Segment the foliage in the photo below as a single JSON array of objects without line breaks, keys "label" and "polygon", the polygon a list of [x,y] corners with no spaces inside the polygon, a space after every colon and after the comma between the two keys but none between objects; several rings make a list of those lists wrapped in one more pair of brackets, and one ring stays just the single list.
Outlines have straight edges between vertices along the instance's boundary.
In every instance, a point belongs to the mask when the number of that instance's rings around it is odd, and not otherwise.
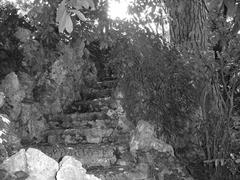
[{"label": "foliage", "polygon": [[154,33],[166,37],[168,33],[166,29],[168,24],[167,10],[163,2],[163,1],[154,0],[150,1],[138,0],[140,1],[135,1],[131,3],[129,9],[129,13],[132,17],[130,21],[133,24],[137,27],[146,29],[146,31]]},{"label": "foliage", "polygon": [[[65,28],[69,34],[70,33],[73,31],[73,24],[70,16],[71,16],[72,13],[78,16],[79,20],[84,21],[86,21],[86,19],[84,15],[80,10],[84,9],[82,8],[88,9],[95,10],[95,6],[93,1],[91,0],[82,0],[84,1],[76,0],[72,0],[70,1],[66,4],[66,0],[63,0],[60,4],[57,10],[56,22],[59,23],[59,32],[62,34]],[[70,7],[68,10],[66,7],[66,5]]]},{"label": "foliage", "polygon": [[187,120],[192,112],[199,106],[198,101],[199,94],[198,83],[194,74],[189,67],[189,64],[186,64],[179,53],[175,48],[171,47],[163,40],[153,34],[149,37],[142,31],[134,31],[135,35],[128,39],[126,37],[121,39],[120,42],[121,46],[116,46],[114,53],[113,51],[114,61],[120,71],[118,76],[121,77],[121,81],[120,86],[124,94],[124,108],[127,112],[128,118],[135,123],[142,119],[150,121],[157,125],[159,128],[157,133],[166,135],[171,138],[177,136],[183,132],[187,125]]},{"label": "foliage", "polygon": [[7,3],[6,4],[2,4],[0,7],[0,78],[8,73],[12,71],[12,69],[16,70],[17,67],[21,68],[21,61],[23,57],[21,52],[19,49],[20,41],[15,37],[15,33],[19,27],[28,27],[28,24],[25,22],[24,18],[19,17],[17,13],[17,9],[11,4]]}]

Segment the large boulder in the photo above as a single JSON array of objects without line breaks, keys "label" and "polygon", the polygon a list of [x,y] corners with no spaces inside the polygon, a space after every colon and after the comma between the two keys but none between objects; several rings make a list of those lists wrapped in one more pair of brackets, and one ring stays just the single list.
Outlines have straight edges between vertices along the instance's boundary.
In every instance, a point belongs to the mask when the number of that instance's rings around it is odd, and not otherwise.
[{"label": "large boulder", "polygon": [[65,156],[59,164],[60,168],[58,172],[57,173],[56,179],[59,180],[76,180],[80,179],[89,180],[101,180],[93,175],[86,174],[86,170],[82,167],[82,163],[74,158],[70,156]]},{"label": "large boulder", "polygon": [[25,151],[26,150],[22,149],[20,151],[13,155],[9,158],[4,161],[0,166],[0,169],[4,169],[5,170],[11,174],[14,174],[15,172],[22,171],[27,172],[27,161]]},{"label": "large boulder", "polygon": [[[42,106],[44,110],[44,114],[57,114],[63,112],[64,109],[75,100],[79,98],[80,96],[78,85],[81,80],[76,78],[78,76],[75,74],[81,74],[81,67],[80,67],[76,65],[74,71],[67,66],[66,67],[66,62],[68,62],[68,59],[62,59],[65,57],[62,57],[53,64],[50,68],[50,72],[46,72],[42,74],[41,78],[38,79],[37,85],[34,89],[34,96],[37,101],[39,101]],[[80,68],[80,69],[76,69],[76,68]]]},{"label": "large boulder", "polygon": [[65,156],[59,164],[54,160],[43,153],[39,149],[30,148],[26,151],[22,149],[14,155],[5,160],[0,166],[0,178],[5,179],[3,178],[8,178],[12,180],[24,179],[25,180],[77,180],[81,179],[88,180],[101,180],[93,175],[87,174],[85,169],[82,167],[82,163],[74,158],[70,156]]},{"label": "large boulder", "polygon": [[43,153],[39,150],[33,148],[29,148],[26,152],[27,167],[27,171],[29,175],[29,180],[31,179],[42,180],[48,180],[55,179],[56,173],[58,170],[58,165],[57,161],[54,160]]},{"label": "large boulder", "polygon": [[154,126],[147,122],[142,120],[138,122],[136,129],[133,133],[130,142],[130,150],[132,153],[136,153],[137,150],[141,150],[148,151],[152,149],[154,149],[160,152],[165,152],[169,153],[173,156],[174,156],[174,152],[173,147],[162,140],[161,139],[157,139],[155,136]]},{"label": "large boulder", "polygon": [[0,166],[0,169],[8,172],[12,177],[16,177],[19,172],[23,172],[22,174],[28,175],[27,180],[55,180],[56,173],[58,169],[58,163],[54,160],[43,153],[37,149],[30,148],[26,151],[22,149],[18,152],[4,161]]}]

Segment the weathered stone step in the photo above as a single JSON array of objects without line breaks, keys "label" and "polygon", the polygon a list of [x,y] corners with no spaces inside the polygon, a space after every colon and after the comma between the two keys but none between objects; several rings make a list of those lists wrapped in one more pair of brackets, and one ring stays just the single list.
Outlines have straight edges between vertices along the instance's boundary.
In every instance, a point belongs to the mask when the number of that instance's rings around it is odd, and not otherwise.
[{"label": "weathered stone step", "polygon": [[[89,121],[91,120],[85,120],[81,121],[77,120],[73,120],[70,118],[66,119],[68,118],[61,118],[60,120],[54,119],[53,119],[50,121],[48,121],[49,128],[51,129],[66,128],[64,129],[68,128],[72,128],[85,127],[90,127],[92,123],[93,124],[95,120]],[[114,121],[109,118],[105,119],[102,119],[102,121],[106,122],[106,125],[107,123],[109,127],[115,127],[117,122],[118,121]]]},{"label": "weathered stone step", "polygon": [[[51,118],[51,122],[52,122],[56,121],[60,123],[64,123],[82,121],[91,121],[99,119],[109,119],[108,114],[107,116],[106,112],[102,111],[101,112],[97,112],[83,113],[64,114]],[[49,120],[48,122],[50,122]]]},{"label": "weathered stone step", "polygon": [[109,168],[97,167],[95,167],[87,169],[87,173],[91,174],[95,174],[94,175],[102,180],[127,180],[126,170],[127,171],[134,168],[130,167],[132,166],[113,166]]},{"label": "weathered stone step", "polygon": [[98,89],[90,88],[85,90],[84,90],[81,95],[82,97],[82,99],[87,100],[91,100],[100,98],[111,97],[113,90],[112,88],[102,89]]},{"label": "weathered stone step", "polygon": [[113,128],[103,127],[91,127],[93,128],[87,127],[79,127],[77,128],[72,128],[66,129],[62,128],[54,129],[49,129],[42,132],[42,136],[47,138],[48,143],[51,144],[61,143],[68,144],[88,143],[99,143],[103,142],[103,138],[107,138],[110,137],[113,132]]},{"label": "weathered stone step", "polygon": [[140,167],[136,167],[128,165],[124,166],[116,166],[95,168],[91,168],[86,171],[90,174],[94,174],[94,175],[102,180],[143,180],[148,179],[149,174],[148,168],[147,166],[142,168]]},{"label": "weathered stone step", "polygon": [[104,88],[115,88],[117,86],[118,82],[117,80],[107,80],[103,81],[97,82],[98,86]]},{"label": "weathered stone step", "polygon": [[112,98],[108,97],[109,98],[101,98],[93,100],[81,101],[76,101],[71,104],[66,110],[65,113],[70,114],[68,113],[73,113],[77,112],[81,113],[92,112],[99,112],[107,108],[115,109],[117,107],[116,104],[116,103]]},{"label": "weathered stone step", "polygon": [[107,167],[116,162],[116,158],[114,154],[115,148],[115,147],[111,145],[101,144],[89,144],[85,145],[84,144],[80,145],[69,146],[59,145],[54,145],[56,146],[48,145],[37,145],[32,148],[36,148],[40,150],[47,155],[58,161],[64,156],[69,155],[69,156],[73,156],[77,159],[80,160],[84,167],[101,166]]},{"label": "weathered stone step", "polygon": [[68,115],[72,120],[72,121],[76,121],[91,120],[89,121],[93,120],[102,119],[106,119],[109,117],[105,114],[107,113],[102,111],[101,112],[97,112],[83,113],[76,113]]}]

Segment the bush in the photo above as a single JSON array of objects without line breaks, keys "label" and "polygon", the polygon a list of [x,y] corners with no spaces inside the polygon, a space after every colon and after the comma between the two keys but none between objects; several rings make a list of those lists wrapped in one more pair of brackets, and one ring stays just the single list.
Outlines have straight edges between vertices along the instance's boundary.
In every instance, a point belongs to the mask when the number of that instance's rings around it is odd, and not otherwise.
[{"label": "bush", "polygon": [[115,48],[113,52],[117,52],[117,57],[114,53],[115,58],[112,62],[119,71],[120,83],[120,88],[124,94],[124,100],[123,104],[129,119],[135,123],[138,121],[143,119],[152,122],[158,126],[158,134],[164,134],[170,137],[182,133],[187,126],[187,123],[191,114],[199,107],[198,98],[200,93],[199,89],[194,78],[195,76],[190,67],[190,64],[183,60],[178,52],[174,47],[170,47],[163,39],[154,35],[149,36],[144,33],[138,32],[135,37],[127,39],[121,39],[121,47]]}]

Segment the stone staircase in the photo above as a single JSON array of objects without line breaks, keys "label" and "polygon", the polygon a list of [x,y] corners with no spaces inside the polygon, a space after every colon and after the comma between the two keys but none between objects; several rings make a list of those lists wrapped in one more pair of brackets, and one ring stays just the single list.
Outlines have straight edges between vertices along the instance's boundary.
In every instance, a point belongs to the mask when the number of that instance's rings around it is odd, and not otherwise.
[{"label": "stone staircase", "polygon": [[118,119],[111,117],[108,112],[112,112],[116,110],[118,105],[115,98],[113,97],[114,91],[117,85],[117,80],[115,79],[106,78],[106,79],[90,87],[88,87],[81,92],[82,99],[78,101],[73,102],[70,106],[66,108],[63,114],[48,118],[48,129],[43,132],[43,143],[31,146],[39,149],[46,154],[58,161],[65,155],[70,155],[75,157],[82,162],[83,166],[92,173],[104,180],[113,179],[127,179],[126,171],[132,171],[133,167],[129,168],[134,158],[125,158],[124,161],[122,157],[133,157],[129,151],[129,145],[130,133],[122,130],[118,126]]},{"label": "stone staircase", "polygon": [[90,143],[97,144],[106,141],[111,142],[107,140],[112,134],[116,126],[117,122],[112,120],[106,113],[110,110],[114,110],[116,105],[112,96],[114,90],[117,85],[117,80],[105,80],[107,81],[98,82],[92,87],[88,87],[83,90],[81,95],[82,99],[78,101],[73,102],[70,106],[65,109],[63,114],[52,116],[54,117],[48,118],[48,124],[49,128],[42,133],[46,143],[52,145],[57,144],[72,145],[82,143]]}]

